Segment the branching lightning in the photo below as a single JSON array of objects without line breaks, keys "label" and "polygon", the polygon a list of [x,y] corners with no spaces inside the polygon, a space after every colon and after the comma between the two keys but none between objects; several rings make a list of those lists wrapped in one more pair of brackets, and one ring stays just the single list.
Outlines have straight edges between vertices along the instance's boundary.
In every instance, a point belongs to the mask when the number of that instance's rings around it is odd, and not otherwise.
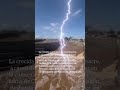
[{"label": "branching lightning", "polygon": [[[74,74],[69,72],[71,70],[70,67],[73,67],[74,69],[75,66],[71,64],[69,64],[70,59],[69,61],[70,57],[71,59],[76,61],[77,63],[78,61],[75,57],[74,60],[72,56],[69,56],[64,54],[64,50],[63,50],[66,45],[64,38],[64,31],[63,30],[64,26],[69,19],[69,15],[71,14],[71,5],[70,5],[72,0],[68,0],[67,5],[67,12],[65,18],[62,22],[60,29],[60,36],[59,40],[60,44],[60,50],[61,54],[59,55],[60,54],[51,53],[51,55],[49,53],[49,56],[53,56],[57,57],[55,56],[61,57],[57,59],[59,60],[55,60],[55,62],[52,62],[52,67],[55,67],[57,64],[59,66],[60,64],[60,68],[62,68],[64,72],[65,70],[65,74],[68,79],[68,81],[69,79],[72,85],[73,88],[73,85],[77,83],[79,80],[79,78],[77,81],[73,79],[77,77],[81,77],[80,75],[78,76],[78,74]],[[62,76],[61,72],[58,71],[58,75],[56,76],[60,79],[57,80],[59,80],[57,84],[58,89],[59,88],[61,84],[60,85],[62,78],[61,74]],[[62,67],[62,62],[65,66],[66,67]],[[49,65],[48,63],[46,67],[50,68],[49,67]],[[35,67],[41,66],[39,65]],[[50,58],[54,59],[52,57]],[[67,90],[67,88],[65,89]]]},{"label": "branching lightning", "polygon": [[68,9],[66,15],[66,16],[61,25],[60,30],[60,47],[61,55],[63,55],[63,50],[66,45],[65,44],[64,35],[63,28],[65,24],[69,19],[69,15],[71,14],[71,5],[70,7],[71,0],[69,0],[67,4]]},{"label": "branching lightning", "polygon": [[[69,20],[69,16],[71,13],[71,5],[70,7],[71,0],[69,0],[67,3],[67,8],[68,6],[67,12],[65,18],[62,23],[60,29],[60,39],[59,37],[60,45],[60,49],[61,55],[65,61],[63,62],[66,63],[66,62],[68,58],[68,57],[65,56],[63,52],[64,47],[66,46],[64,38],[64,34],[63,30],[65,23]],[[61,78],[61,74],[59,72],[59,83],[57,84],[60,84]],[[58,59],[58,61],[59,61],[59,60]]]}]

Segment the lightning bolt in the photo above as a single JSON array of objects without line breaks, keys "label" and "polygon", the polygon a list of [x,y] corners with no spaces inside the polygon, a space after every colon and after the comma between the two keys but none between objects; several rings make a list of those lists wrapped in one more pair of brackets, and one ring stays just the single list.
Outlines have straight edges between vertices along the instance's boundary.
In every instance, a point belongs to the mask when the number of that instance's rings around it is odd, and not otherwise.
[{"label": "lightning bolt", "polygon": [[71,5],[70,7],[71,0],[69,0],[67,4],[68,9],[66,15],[66,16],[61,25],[60,30],[60,40],[59,38],[60,43],[60,47],[61,55],[63,55],[63,50],[66,45],[65,42],[64,38],[64,34],[63,30],[65,23],[69,20],[69,16],[71,13]]},{"label": "lightning bolt", "polygon": [[[65,55],[63,51],[64,47],[66,46],[64,38],[64,34],[63,30],[64,26],[69,19],[69,15],[71,14],[71,6],[70,5],[72,0],[68,0],[67,5],[68,9],[67,7],[67,12],[65,18],[62,22],[60,29],[60,36],[59,40],[60,44],[60,49],[61,55],[58,54],[61,58],[62,55],[62,57],[64,61],[61,62],[61,59],[59,59],[54,62],[52,67],[57,64],[59,65],[63,62],[66,66],[67,67],[63,67],[61,66],[62,69],[65,70],[66,77],[70,80],[71,80],[72,88],[73,86],[73,84],[77,82],[76,81],[75,82],[74,77],[77,78],[75,77],[79,77],[74,74],[69,73],[70,69],[71,66],[72,68],[72,65],[68,65],[67,63],[69,62],[69,56]],[[60,87],[60,83],[62,79],[61,76],[62,78],[61,73],[58,72],[58,76],[59,80],[57,84],[57,87]],[[67,71],[67,70],[63,69],[65,68],[68,67],[68,70],[68,71]],[[76,80],[78,81],[80,79]],[[67,90],[67,88],[65,89]],[[54,53],[53,54],[54,56]]]},{"label": "lightning bolt", "polygon": [[[64,55],[63,50],[66,45],[65,42],[64,38],[64,34],[63,30],[65,23],[69,20],[69,16],[71,13],[71,8],[70,4],[72,0],[68,0],[67,5],[68,8],[67,11],[65,18],[62,23],[60,29],[60,40],[59,38],[60,44],[60,48],[61,56],[63,56],[64,61],[65,59],[64,63],[66,63],[67,60],[69,60],[67,56]],[[59,81],[58,86],[60,84],[61,78],[61,74],[59,73],[58,77],[59,75]],[[58,61],[59,61],[59,60],[58,59]]]}]

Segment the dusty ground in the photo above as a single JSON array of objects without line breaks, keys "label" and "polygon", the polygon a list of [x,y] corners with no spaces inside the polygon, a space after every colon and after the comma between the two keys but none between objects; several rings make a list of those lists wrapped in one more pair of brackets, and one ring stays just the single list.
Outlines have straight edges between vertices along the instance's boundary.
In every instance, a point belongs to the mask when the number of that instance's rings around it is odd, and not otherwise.
[{"label": "dusty ground", "polygon": [[96,67],[96,69],[94,70],[90,70],[90,68],[87,72],[86,70],[86,80],[91,79],[93,81],[97,81],[99,82],[91,83],[87,83],[86,86],[90,86],[93,90],[93,86],[94,88],[96,84],[97,87],[99,87],[99,90],[119,90],[119,87],[117,87],[117,81],[118,77],[116,80],[117,72],[117,68],[116,68],[118,64],[118,62],[120,59],[117,55],[117,50],[120,50],[120,46],[117,47],[116,40],[115,38],[101,37],[87,37],[86,40],[86,48],[85,53],[86,61],[89,60],[96,60],[100,63],[86,63],[86,67],[88,68],[92,67]]},{"label": "dusty ground", "polygon": [[[67,57],[68,61],[70,60],[74,60],[72,61],[76,62],[76,65],[73,65],[71,66],[75,68],[75,71],[79,71],[79,73],[63,72],[65,73],[55,73],[45,74],[38,72],[40,71],[39,68],[39,63],[36,63],[35,77],[36,77],[36,90],[84,90],[84,83],[85,79],[84,78],[85,74],[84,69],[84,54],[83,49],[84,51],[84,47],[83,43],[77,42],[67,42],[67,46],[65,47],[64,52],[67,51],[72,51],[70,52],[74,51],[77,52],[73,55],[70,55],[66,54],[65,57]],[[61,65],[61,63],[64,63],[65,65],[65,58],[59,54],[59,55],[55,53],[50,53],[46,55],[37,56],[36,58],[36,62],[39,60],[42,60],[43,63],[44,61],[42,59],[47,56],[51,56],[48,58],[48,62],[45,64],[49,64],[48,65],[49,66],[50,66],[49,63],[50,62],[52,61],[49,61],[56,57],[59,57],[55,59],[54,64],[56,61],[60,61],[61,62],[57,63],[57,65]],[[53,63],[52,65],[55,67],[56,67]],[[64,69],[62,66],[60,67]],[[59,52],[59,47],[58,50]],[[46,67],[48,68],[50,67],[48,67]],[[60,59],[61,58],[63,59]]]}]

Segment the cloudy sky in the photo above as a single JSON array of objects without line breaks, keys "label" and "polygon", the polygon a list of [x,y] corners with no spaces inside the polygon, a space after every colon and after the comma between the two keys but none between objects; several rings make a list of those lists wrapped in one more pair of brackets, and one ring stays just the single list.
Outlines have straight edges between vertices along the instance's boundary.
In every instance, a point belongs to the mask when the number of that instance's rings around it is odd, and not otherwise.
[{"label": "cloudy sky", "polygon": [[119,19],[120,15],[120,0],[86,0],[86,6],[85,4],[86,8],[86,24],[91,25],[103,25],[101,26],[106,25],[119,25],[120,27],[120,17]]},{"label": "cloudy sky", "polygon": [[[67,11],[67,1],[69,0],[36,0],[35,5],[35,35],[36,37],[45,38],[59,38],[60,28],[62,22],[65,17],[65,15]],[[68,17],[70,18],[65,25],[64,30],[65,36],[69,37],[70,36],[74,37],[75,38],[84,38],[85,34],[85,15],[84,0],[72,0],[71,5],[71,15]]]},{"label": "cloudy sky", "polygon": [[1,0],[0,5],[0,9],[1,7],[0,12],[0,28],[5,26],[7,27],[8,25],[8,28],[12,26],[26,25],[27,23],[27,25],[30,24],[34,24],[35,6],[34,7],[35,1],[33,0]]}]

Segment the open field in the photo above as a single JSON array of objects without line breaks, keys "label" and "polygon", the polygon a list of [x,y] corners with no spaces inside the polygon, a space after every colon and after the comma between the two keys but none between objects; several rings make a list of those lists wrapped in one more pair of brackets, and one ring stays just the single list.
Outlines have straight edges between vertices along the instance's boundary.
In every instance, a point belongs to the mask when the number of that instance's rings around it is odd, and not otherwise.
[{"label": "open field", "polygon": [[[52,48],[50,49],[52,49],[50,53],[45,54],[37,56],[36,57],[36,62],[35,66],[36,66],[35,70],[36,84],[36,90],[83,90],[84,86],[84,55],[84,46],[83,42],[75,41],[67,41],[66,43],[66,47],[64,48],[64,52],[66,52],[64,56],[63,57],[60,53],[59,55],[60,49],[60,47],[59,46],[56,50]],[[46,68],[49,72],[49,69],[51,68],[51,64],[53,68],[54,69],[57,67],[55,66],[59,66],[59,68],[56,70],[51,70],[53,71],[57,71],[57,72],[49,73],[42,73],[43,68],[40,68],[41,65],[43,65],[37,62],[39,61],[43,63],[46,63],[47,66],[43,67]],[[70,67],[75,68],[74,72],[75,71],[79,73],[66,72],[68,71],[72,71],[73,70],[68,67]],[[69,64],[65,62],[70,62],[70,60],[72,60],[77,64]],[[63,73],[58,72],[59,71],[58,69],[61,69],[65,72],[63,72],[61,71]],[[50,45],[54,45],[52,47],[56,46],[56,45],[48,43],[49,44],[48,47]],[[73,54],[69,54],[70,52],[74,52],[74,56]],[[66,68],[63,66],[66,65]],[[42,44],[39,45],[43,45],[43,42]],[[44,61],[48,60],[47,61],[47,62]],[[50,42],[53,43],[55,42]],[[46,42],[45,44],[47,44]],[[54,64],[55,63],[57,64]]]},{"label": "open field", "polygon": [[[25,41],[7,41],[9,42],[3,41],[5,42],[1,41],[0,42],[0,68],[1,72],[3,70],[9,70],[10,64],[9,63],[9,59],[18,58],[18,60],[20,56],[23,60],[27,58],[34,58],[33,54],[34,56],[34,42],[31,40],[26,41],[28,40]],[[15,65],[17,66],[16,63]]]},{"label": "open field", "polygon": [[[96,38],[92,37],[88,37],[87,39],[86,37],[86,50],[85,48],[86,52],[86,60],[97,60],[101,63],[99,65],[95,65],[98,67],[98,70],[101,70],[106,67],[110,65],[118,59],[116,58],[120,59],[119,58],[118,56],[120,55],[119,50],[120,52],[120,48],[119,44],[116,43],[116,39],[112,38],[106,38],[108,37],[104,38],[100,37]],[[88,63],[87,65],[89,65]],[[91,63],[90,65],[92,65]]]},{"label": "open field", "polygon": [[[97,84],[93,83],[89,85],[89,83],[87,83],[85,84],[93,88],[94,86],[95,85],[100,87],[100,90],[119,90],[117,86],[118,85],[118,81],[119,79],[117,71],[118,71],[118,68],[117,68],[120,64],[119,65],[120,61],[120,45],[119,47],[120,42],[119,38],[103,37],[87,37],[86,40],[86,51],[85,49],[86,53],[85,52],[86,60],[86,66],[85,68],[89,69],[87,70],[86,71],[86,80],[92,79],[90,80],[95,81],[97,80],[99,82],[95,83]],[[96,60],[96,63],[90,63],[90,59],[92,62],[92,60]],[[95,67],[95,69],[91,69],[91,67]],[[86,82],[88,82],[87,80]],[[92,78],[93,77],[95,78]]]}]

